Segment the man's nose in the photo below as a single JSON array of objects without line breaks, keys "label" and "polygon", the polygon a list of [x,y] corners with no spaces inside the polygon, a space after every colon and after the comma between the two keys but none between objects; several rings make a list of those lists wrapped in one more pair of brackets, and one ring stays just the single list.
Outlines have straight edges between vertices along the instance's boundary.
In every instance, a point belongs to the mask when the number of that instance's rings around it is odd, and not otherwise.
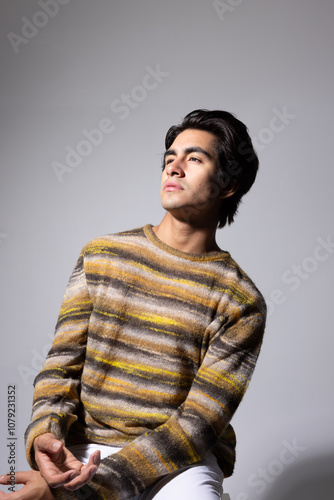
[{"label": "man's nose", "polygon": [[172,162],[167,165],[167,170],[166,168],[167,173],[169,176],[173,176],[175,175],[181,177],[185,176],[184,175],[184,173],[182,161],[180,158],[175,158]]}]

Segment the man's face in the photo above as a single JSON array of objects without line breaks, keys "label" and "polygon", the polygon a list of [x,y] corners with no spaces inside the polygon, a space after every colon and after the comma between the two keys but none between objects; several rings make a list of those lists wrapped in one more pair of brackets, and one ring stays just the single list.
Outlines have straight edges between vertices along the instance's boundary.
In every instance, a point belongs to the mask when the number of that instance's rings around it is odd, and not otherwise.
[{"label": "man's face", "polygon": [[170,148],[165,154],[161,185],[161,200],[163,208],[176,217],[187,222],[198,223],[209,223],[218,217],[219,208],[222,201],[221,191],[217,178],[218,165],[214,146],[216,140],[214,135],[206,131],[191,129],[186,129],[177,136]]}]

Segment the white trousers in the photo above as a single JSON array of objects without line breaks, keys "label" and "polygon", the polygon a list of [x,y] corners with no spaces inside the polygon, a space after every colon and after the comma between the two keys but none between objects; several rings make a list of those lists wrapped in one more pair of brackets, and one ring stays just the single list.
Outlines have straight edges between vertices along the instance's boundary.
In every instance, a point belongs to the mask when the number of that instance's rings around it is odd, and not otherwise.
[{"label": "white trousers", "polygon": [[[142,493],[128,500],[221,500],[223,489],[222,485],[224,477],[222,471],[218,466],[217,461],[214,455],[210,454],[205,460],[168,475],[158,481]],[[83,463],[87,463],[90,455],[96,450],[100,450],[102,459],[120,450],[120,448],[111,447],[102,445],[90,444],[86,445],[77,445],[69,448],[72,453]]]}]

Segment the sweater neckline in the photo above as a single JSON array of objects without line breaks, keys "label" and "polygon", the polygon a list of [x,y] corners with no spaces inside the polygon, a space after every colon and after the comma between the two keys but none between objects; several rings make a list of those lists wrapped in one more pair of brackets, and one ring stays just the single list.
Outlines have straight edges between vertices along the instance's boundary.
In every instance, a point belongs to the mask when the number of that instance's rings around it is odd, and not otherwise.
[{"label": "sweater neckline", "polygon": [[172,247],[160,240],[156,235],[153,230],[153,224],[146,224],[143,229],[145,235],[150,242],[157,247],[168,253],[188,260],[195,261],[201,261],[208,262],[213,261],[222,260],[229,256],[229,253],[226,251],[219,251],[208,253],[198,254],[194,253],[190,253],[179,250]]}]

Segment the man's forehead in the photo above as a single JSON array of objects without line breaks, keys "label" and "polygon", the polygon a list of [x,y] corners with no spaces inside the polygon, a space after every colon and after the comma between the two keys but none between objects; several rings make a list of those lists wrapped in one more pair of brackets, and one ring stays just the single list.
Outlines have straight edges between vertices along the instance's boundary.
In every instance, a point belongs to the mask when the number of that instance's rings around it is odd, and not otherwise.
[{"label": "man's forehead", "polygon": [[165,154],[175,154],[180,151],[184,152],[197,152],[205,154],[211,158],[216,156],[215,151],[216,139],[215,135],[209,132],[203,130],[191,129],[187,129],[177,135],[170,147]]}]

